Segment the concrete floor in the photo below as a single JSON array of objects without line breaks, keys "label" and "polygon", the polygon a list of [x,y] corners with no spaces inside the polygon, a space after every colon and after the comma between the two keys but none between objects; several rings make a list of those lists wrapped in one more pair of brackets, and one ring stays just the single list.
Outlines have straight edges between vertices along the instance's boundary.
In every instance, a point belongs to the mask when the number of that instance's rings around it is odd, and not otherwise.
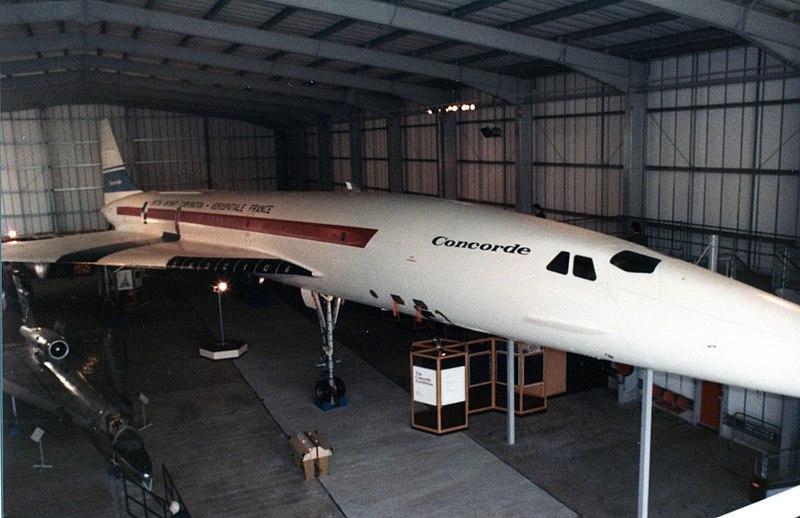
[{"label": "concrete floor", "polygon": [[[156,273],[146,278],[147,303],[129,307],[116,332],[125,337],[128,355],[127,386],[134,398],[142,391],[149,397],[148,420],[154,424],[142,433],[155,466],[167,464],[193,516],[396,516],[413,514],[451,516],[632,516],[636,515],[639,405],[617,405],[612,392],[602,388],[550,399],[547,412],[517,419],[517,445],[506,445],[505,416],[496,412],[471,416],[468,431],[439,437],[409,428],[408,342],[446,334],[457,338],[461,331],[436,328],[414,330],[410,322],[389,321],[378,311],[352,304],[343,306],[336,333],[341,375],[347,383],[350,406],[325,413],[312,405],[312,389],[319,375],[314,366],[321,342],[314,312],[301,307],[298,294],[275,285],[270,306],[255,308],[229,298],[224,301],[226,336],[248,341],[251,349],[239,361],[215,362],[197,357],[197,346],[212,341],[218,328],[216,298],[210,291],[211,280],[197,275]],[[4,516],[121,516],[117,482],[106,474],[106,463],[77,429],[25,407],[20,435],[9,435],[9,406],[6,400],[3,454]],[[715,516],[748,504],[748,465],[713,432],[658,414],[654,416],[650,516]],[[44,315],[69,314],[72,329],[99,325],[88,309],[94,283],[90,278],[36,283]],[[314,428],[330,439],[335,449],[329,477],[306,482],[291,458],[287,436]],[[45,429],[46,460],[56,466],[50,471],[33,470],[39,452],[29,437],[34,423]],[[4,341],[17,341],[13,314],[4,314]]]}]

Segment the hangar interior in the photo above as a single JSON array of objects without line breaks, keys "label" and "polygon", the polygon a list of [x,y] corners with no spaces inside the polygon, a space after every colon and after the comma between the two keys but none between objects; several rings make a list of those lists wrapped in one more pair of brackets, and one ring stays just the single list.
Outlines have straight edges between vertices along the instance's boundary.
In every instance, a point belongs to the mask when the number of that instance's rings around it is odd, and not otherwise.
[{"label": "hangar interior", "polygon": [[[702,260],[711,235],[720,236],[720,271],[797,302],[800,290],[800,4],[795,0],[676,2],[657,0],[477,0],[316,2],[309,0],[275,1],[71,0],[60,2],[26,1],[0,4],[0,84],[3,229],[26,235],[103,229],[99,120],[110,119],[136,183],[143,189],[344,190],[349,182],[363,190],[415,194],[498,206],[530,214],[537,203],[553,219],[623,237],[634,219],[643,223],[651,248],[690,261]],[[725,387],[719,432],[728,439],[739,433],[732,418],[742,414],[755,429],[780,429],[777,450],[800,448],[800,406],[795,399],[736,387]],[[701,398],[702,382],[668,373],[656,373],[655,384],[692,401]],[[699,411],[685,418],[697,425]]]}]

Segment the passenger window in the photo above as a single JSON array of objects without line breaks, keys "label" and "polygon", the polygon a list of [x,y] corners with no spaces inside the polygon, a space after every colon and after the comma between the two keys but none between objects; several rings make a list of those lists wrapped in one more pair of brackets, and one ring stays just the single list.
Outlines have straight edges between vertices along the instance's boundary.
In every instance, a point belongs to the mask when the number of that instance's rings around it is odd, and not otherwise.
[{"label": "passenger window", "polygon": [[623,251],[614,255],[610,260],[611,264],[624,271],[632,273],[653,273],[656,267],[661,261],[658,259],[631,251]]},{"label": "passenger window", "polygon": [[565,251],[561,251],[547,266],[547,270],[564,275],[568,274],[569,262],[570,254]]},{"label": "passenger window", "polygon": [[596,279],[595,269],[594,268],[592,259],[587,257],[576,255],[574,261],[573,270],[573,274],[578,277],[592,281]]}]

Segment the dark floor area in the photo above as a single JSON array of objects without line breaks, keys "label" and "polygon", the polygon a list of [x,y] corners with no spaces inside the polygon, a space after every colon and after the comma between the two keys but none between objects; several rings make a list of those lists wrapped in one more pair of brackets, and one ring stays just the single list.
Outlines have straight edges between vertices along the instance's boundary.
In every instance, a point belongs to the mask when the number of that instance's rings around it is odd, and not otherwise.
[{"label": "dark floor area", "polygon": [[[212,279],[184,274],[151,273],[145,279],[145,303],[126,307],[123,317],[110,323],[97,316],[94,278],[33,282],[43,325],[63,315],[72,334],[108,324],[125,340],[127,359],[126,383],[133,400],[142,392],[149,396],[148,417],[158,425],[142,433],[155,465],[167,464],[195,516],[340,516],[350,509],[380,509],[382,497],[387,509],[402,509],[402,479],[414,476],[389,463],[380,466],[387,479],[395,481],[397,492],[365,494],[339,492],[348,460],[340,450],[339,471],[324,482],[304,482],[287,449],[286,436],[292,432],[280,424],[284,409],[311,407],[317,353],[304,353],[321,345],[315,314],[304,307],[296,291],[270,283],[268,304],[256,307],[232,298],[224,301],[232,332],[256,337],[252,355],[239,363],[211,361],[197,357],[198,344],[214,341],[216,297],[211,291]],[[639,427],[639,404],[619,405],[611,391],[601,386],[550,399],[547,411],[517,419],[516,446],[506,445],[506,415],[494,412],[471,416],[469,430],[440,438],[408,428],[408,403],[382,408],[379,415],[397,429],[409,443],[450,445],[454,436],[462,437],[497,458],[580,516],[634,516],[636,512]],[[10,435],[10,405],[6,397],[4,408],[3,507],[6,516],[115,516],[119,495],[106,471],[106,463],[76,428],[21,405],[21,434]],[[715,516],[748,504],[749,465],[715,433],[659,413],[654,416],[650,516]],[[464,339],[476,336],[470,332],[419,324],[349,302],[342,307],[335,335],[341,352],[358,356],[402,390],[409,391],[409,343],[435,336]],[[265,343],[296,340],[311,344],[297,350],[296,371],[276,373],[271,381],[297,386],[294,404],[285,398],[272,407],[249,376],[259,372],[255,361],[295,353],[260,346],[257,336]],[[337,419],[354,419],[359,404],[382,405],[354,361],[342,366],[355,407],[325,417],[329,429]],[[56,468],[45,471],[33,470],[39,451],[29,437],[35,423],[46,429],[46,453]],[[4,346],[17,342],[18,319],[12,311],[3,318]],[[496,503],[490,501],[461,515],[485,516],[498,515]],[[447,515],[448,501],[440,497],[430,504],[443,515]],[[603,365],[583,366],[601,377]],[[497,502],[510,497],[498,487]],[[551,516],[530,508],[529,516]],[[318,419],[319,410],[311,409],[308,419]],[[455,487],[458,477],[442,482]],[[423,464],[416,469],[435,469]]]}]

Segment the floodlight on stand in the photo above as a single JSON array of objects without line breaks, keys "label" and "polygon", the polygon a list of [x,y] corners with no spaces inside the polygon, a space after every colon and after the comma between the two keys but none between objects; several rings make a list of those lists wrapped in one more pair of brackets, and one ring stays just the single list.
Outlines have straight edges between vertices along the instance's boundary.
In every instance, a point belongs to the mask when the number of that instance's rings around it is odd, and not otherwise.
[{"label": "floodlight on stand", "polygon": [[247,344],[241,341],[228,339],[225,338],[224,325],[222,307],[222,293],[226,292],[230,286],[226,281],[222,280],[213,286],[213,290],[218,296],[218,308],[220,332],[220,340],[212,345],[199,348],[199,354],[203,357],[213,360],[231,359],[239,357],[247,351]]},{"label": "floodlight on stand", "polygon": [[9,229],[7,233],[7,236],[12,240],[16,239],[18,236],[18,234],[16,230],[14,229]]},{"label": "floodlight on stand", "polygon": [[228,284],[224,281],[219,281],[213,288],[218,295],[219,323],[220,321],[220,342],[223,346],[225,343],[224,330],[222,309],[221,300],[221,296],[228,288]]}]

